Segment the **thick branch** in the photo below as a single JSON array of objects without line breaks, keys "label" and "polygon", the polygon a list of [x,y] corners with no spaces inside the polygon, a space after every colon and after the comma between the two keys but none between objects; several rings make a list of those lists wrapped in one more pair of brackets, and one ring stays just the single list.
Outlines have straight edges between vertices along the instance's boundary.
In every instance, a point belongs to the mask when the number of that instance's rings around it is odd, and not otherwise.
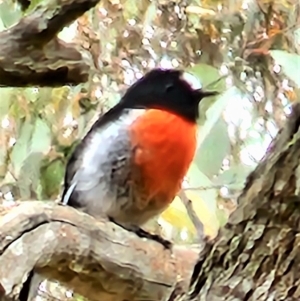
[{"label": "thick branch", "polygon": [[7,30],[0,33],[0,85],[5,86],[19,87],[30,86],[60,86],[66,84],[77,84],[87,81],[89,67],[83,60],[82,56],[74,46],[64,43],[56,38],[57,33],[66,26],[91,8],[96,5],[99,0],[52,0],[48,2],[38,5],[35,10],[28,15],[22,18],[19,23]]},{"label": "thick branch", "polygon": [[27,273],[34,267],[46,278],[58,280],[91,300],[121,300],[161,300],[169,295],[179,276],[186,280],[181,284],[187,288],[193,266],[197,258],[197,251],[191,248],[175,247],[173,252],[167,251],[159,244],[153,241],[147,241],[138,237],[133,233],[128,232],[110,222],[103,220],[97,222],[91,217],[81,213],[71,208],[39,202],[25,202],[10,210],[0,220],[0,281],[9,297],[14,298],[18,296],[22,282],[25,282]]}]

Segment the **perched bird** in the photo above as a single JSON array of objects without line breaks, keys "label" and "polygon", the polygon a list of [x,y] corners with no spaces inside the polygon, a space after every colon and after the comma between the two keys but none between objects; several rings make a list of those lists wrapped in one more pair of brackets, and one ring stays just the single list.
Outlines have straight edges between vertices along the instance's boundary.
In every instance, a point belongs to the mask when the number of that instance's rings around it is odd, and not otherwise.
[{"label": "perched bird", "polygon": [[[106,217],[123,227],[136,233],[141,236],[157,240],[167,248],[171,247],[171,243],[158,236],[148,233],[139,227],[150,219],[160,214],[172,201],[180,189],[182,181],[194,157],[197,141],[197,128],[196,121],[199,116],[198,104],[205,97],[216,95],[216,92],[206,92],[201,89],[198,80],[190,74],[179,70],[173,70],[153,69],[132,85],[125,93],[120,102],[98,119],[75,149],[67,164],[62,203],[78,209],[94,217]],[[26,301],[31,299],[39,285],[41,278],[36,273],[32,272],[24,285],[20,295],[20,301]]]},{"label": "perched bird", "polygon": [[199,81],[193,76],[180,70],[172,70],[154,69],[136,82],[128,89],[118,104],[97,120],[72,154],[67,165],[65,177],[65,186],[63,194],[63,203],[83,211],[95,217],[100,216],[105,216],[127,229],[134,231],[141,236],[152,237],[168,247],[168,242],[156,236],[151,235],[139,228],[150,219],[161,213],[172,201],[180,189],[182,181],[193,159],[195,153],[197,128],[196,121],[199,115],[198,104],[205,97],[215,95],[217,92],[205,92],[201,90]]}]

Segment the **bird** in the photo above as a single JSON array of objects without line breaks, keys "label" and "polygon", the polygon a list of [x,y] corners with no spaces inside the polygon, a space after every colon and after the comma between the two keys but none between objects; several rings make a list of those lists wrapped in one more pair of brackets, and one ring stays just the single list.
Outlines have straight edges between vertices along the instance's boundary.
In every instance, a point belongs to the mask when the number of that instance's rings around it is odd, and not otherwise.
[{"label": "bird", "polygon": [[[68,160],[65,173],[61,204],[75,208],[97,219],[103,217],[140,236],[155,240],[165,248],[170,249],[172,244],[158,235],[151,234],[141,228],[146,222],[162,213],[171,203],[181,188],[182,182],[193,160],[197,145],[197,121],[199,117],[199,104],[202,99],[219,94],[215,91],[204,91],[199,80],[192,74],[180,69],[172,69],[154,68],[146,73],[126,90],[118,103],[98,118],[75,148]],[[20,301],[26,301],[31,299],[41,280],[40,276],[32,270],[20,294]]]},{"label": "bird", "polygon": [[191,74],[182,70],[156,68],[151,70],[129,87],[119,102],[98,119],[75,149],[67,163],[62,200],[63,204],[76,208],[94,217],[107,217],[112,221],[126,229],[134,232],[140,236],[154,239],[160,242],[167,248],[171,246],[169,242],[156,235],[151,235],[140,227],[152,218],[158,215],[168,207],[180,189],[182,181],[194,157],[197,144],[197,120],[199,116],[199,102],[206,97],[216,95],[216,91],[206,92],[201,89],[201,84],[197,78]]}]

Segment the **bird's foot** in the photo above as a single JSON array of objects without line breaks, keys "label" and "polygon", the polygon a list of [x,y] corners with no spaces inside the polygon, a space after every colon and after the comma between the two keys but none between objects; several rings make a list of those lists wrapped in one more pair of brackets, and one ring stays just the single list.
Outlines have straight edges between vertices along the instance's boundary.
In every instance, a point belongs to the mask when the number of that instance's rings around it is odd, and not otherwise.
[{"label": "bird's foot", "polygon": [[139,237],[144,238],[150,239],[155,241],[163,245],[165,249],[171,249],[172,245],[173,244],[169,241],[165,239],[159,235],[155,234],[152,234],[142,229],[142,228],[137,227],[134,229],[130,231],[132,231],[136,233]]},{"label": "bird's foot", "polygon": [[133,232],[138,236],[142,238],[145,238],[153,240],[159,243],[165,247],[163,248],[170,250],[172,247],[172,243],[159,235],[150,233],[137,226],[133,225],[124,225],[117,222],[112,218],[110,218],[108,219],[118,225],[124,229],[128,231]]}]

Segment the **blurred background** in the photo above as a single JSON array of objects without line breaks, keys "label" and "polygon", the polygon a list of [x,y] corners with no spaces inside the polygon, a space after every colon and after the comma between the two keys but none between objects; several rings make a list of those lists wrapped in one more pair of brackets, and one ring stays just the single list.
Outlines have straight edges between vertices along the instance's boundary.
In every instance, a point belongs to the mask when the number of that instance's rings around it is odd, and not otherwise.
[{"label": "blurred background", "polygon": [[[237,197],[243,188],[246,177],[256,166],[267,150],[272,139],[283,125],[290,112],[292,103],[300,99],[300,5],[298,0],[173,0],[103,0],[98,5],[62,31],[59,36],[62,40],[76,44],[90,64],[90,77],[87,83],[74,87],[65,86],[60,88],[0,88],[0,201],[9,206],[15,201],[30,200],[59,200],[66,161],[72,149],[96,119],[118,101],[126,88],[149,69],[160,66],[186,69],[198,77],[203,87],[220,91],[221,95],[202,102],[200,108],[198,151],[184,183],[185,193],[192,202],[194,210],[204,225],[205,234],[213,238],[235,208]],[[184,205],[177,196],[171,206],[158,218],[148,224],[146,228],[180,244],[191,244],[197,241],[196,231],[186,212]],[[0,0],[0,30],[4,30],[17,22],[24,14],[13,0]],[[40,298],[56,298],[62,300],[69,298],[80,298],[56,284],[47,282],[41,286]],[[25,14],[33,9],[43,0],[33,0]]]}]

